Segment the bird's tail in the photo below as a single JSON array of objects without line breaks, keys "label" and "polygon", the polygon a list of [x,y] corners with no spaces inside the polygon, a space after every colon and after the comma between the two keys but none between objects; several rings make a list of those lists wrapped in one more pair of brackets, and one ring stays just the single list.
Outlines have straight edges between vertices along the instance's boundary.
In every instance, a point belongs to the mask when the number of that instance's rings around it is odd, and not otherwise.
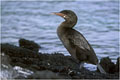
[{"label": "bird's tail", "polygon": [[104,74],[106,74],[105,70],[104,70],[100,64],[98,62],[97,66],[100,72]]}]

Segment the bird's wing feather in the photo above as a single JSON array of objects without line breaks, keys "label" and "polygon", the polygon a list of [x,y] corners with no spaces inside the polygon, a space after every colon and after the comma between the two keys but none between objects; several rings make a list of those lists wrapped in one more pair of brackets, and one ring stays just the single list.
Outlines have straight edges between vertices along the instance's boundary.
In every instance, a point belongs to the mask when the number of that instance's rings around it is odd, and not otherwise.
[{"label": "bird's wing feather", "polygon": [[75,31],[72,33],[71,31],[70,36],[67,36],[68,40],[75,45],[84,50],[87,50],[85,49],[90,50],[91,50],[90,46],[88,42],[82,34],[76,31]]},{"label": "bird's wing feather", "polygon": [[78,62],[84,62],[84,61],[89,63],[96,64],[98,62],[97,58],[93,49],[83,35],[77,31],[73,29],[71,29],[70,28],[69,33],[65,33],[68,34],[66,36],[68,40],[69,44],[75,51],[75,53],[71,53],[71,54],[75,54],[77,59],[80,61]]},{"label": "bird's wing feather", "polygon": [[89,54],[91,51],[91,49],[88,42],[87,41],[82,35],[83,34],[81,34],[77,32],[73,32],[75,33],[70,33],[70,37],[69,34],[67,37],[71,46],[74,47],[75,51],[75,53],[73,53],[77,56],[76,57],[79,61],[80,62],[89,60],[88,59],[90,54]]}]

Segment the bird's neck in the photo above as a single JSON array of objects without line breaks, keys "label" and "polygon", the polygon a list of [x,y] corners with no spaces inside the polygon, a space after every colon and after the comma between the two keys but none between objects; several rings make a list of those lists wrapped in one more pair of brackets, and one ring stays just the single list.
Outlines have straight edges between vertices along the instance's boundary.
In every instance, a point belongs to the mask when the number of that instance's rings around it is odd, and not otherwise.
[{"label": "bird's neck", "polygon": [[74,22],[65,21],[63,22],[58,26],[61,28],[73,28],[74,27],[76,23]]},{"label": "bird's neck", "polygon": [[65,34],[68,30],[73,28],[74,26],[74,25],[66,21],[65,21],[61,23],[57,29],[57,33],[59,37]]}]

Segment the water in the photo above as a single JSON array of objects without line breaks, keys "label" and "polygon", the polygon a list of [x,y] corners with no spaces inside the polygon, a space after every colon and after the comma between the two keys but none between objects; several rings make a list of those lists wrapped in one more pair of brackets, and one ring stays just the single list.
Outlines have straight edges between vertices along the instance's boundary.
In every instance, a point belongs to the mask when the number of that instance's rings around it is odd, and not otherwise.
[{"label": "water", "polygon": [[47,53],[61,52],[65,54],[65,55],[69,55],[69,54],[62,44],[58,37],[56,33],[56,30],[58,26],[63,20],[62,18],[54,15],[49,14],[52,12],[59,12],[59,11],[67,9],[72,10],[76,13],[78,17],[78,21],[76,27],[75,25],[75,29],[82,33],[93,47],[99,59],[103,57],[109,56],[112,60],[116,60],[118,56],[119,52],[119,39],[118,35],[119,31],[118,22],[118,2],[116,1],[98,1],[100,2],[94,1],[65,1],[16,1],[4,1],[6,2],[2,2],[1,15],[2,15],[1,20],[2,22],[1,27],[1,42],[4,43],[10,43],[16,45],[18,45],[18,39],[23,38],[34,41],[43,47],[40,50],[40,52],[49,52]]}]

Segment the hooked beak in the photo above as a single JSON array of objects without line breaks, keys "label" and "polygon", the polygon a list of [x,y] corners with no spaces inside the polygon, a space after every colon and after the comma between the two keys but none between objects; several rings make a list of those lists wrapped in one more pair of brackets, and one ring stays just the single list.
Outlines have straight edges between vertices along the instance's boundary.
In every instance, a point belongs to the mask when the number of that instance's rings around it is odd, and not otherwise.
[{"label": "hooked beak", "polygon": [[64,18],[66,17],[66,15],[62,13],[57,12],[53,12],[52,14],[60,16]]}]

